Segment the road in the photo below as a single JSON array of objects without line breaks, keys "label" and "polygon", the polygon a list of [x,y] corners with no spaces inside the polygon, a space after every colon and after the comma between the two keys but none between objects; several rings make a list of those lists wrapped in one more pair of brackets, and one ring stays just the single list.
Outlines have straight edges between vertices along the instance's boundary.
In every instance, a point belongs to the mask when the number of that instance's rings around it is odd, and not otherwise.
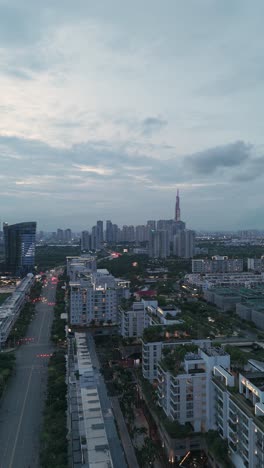
[{"label": "road", "polygon": [[0,468],[39,468],[38,458],[39,454],[39,441],[45,392],[46,388],[48,356],[44,357],[38,356],[45,354],[49,355],[53,351],[52,346],[49,340],[51,327],[53,316],[53,307],[47,303],[54,303],[56,286],[48,282],[46,286],[42,290],[41,302],[36,303],[36,314],[28,328],[26,338],[34,338],[28,344],[24,344],[19,347],[16,352],[16,370],[10,381],[3,397],[0,403]]}]

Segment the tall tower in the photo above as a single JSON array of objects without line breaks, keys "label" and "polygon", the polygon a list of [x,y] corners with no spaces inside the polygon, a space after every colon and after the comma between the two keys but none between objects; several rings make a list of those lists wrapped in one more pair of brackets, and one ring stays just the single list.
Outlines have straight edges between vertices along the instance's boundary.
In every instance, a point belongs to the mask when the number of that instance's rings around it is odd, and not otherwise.
[{"label": "tall tower", "polygon": [[12,225],[5,223],[3,228],[4,232],[5,261],[6,269],[12,273],[19,276],[24,276],[28,273],[34,271],[35,261],[36,230],[36,222],[24,222]]},{"label": "tall tower", "polygon": [[175,208],[175,221],[180,221],[180,202],[179,189],[177,189],[176,201]]}]

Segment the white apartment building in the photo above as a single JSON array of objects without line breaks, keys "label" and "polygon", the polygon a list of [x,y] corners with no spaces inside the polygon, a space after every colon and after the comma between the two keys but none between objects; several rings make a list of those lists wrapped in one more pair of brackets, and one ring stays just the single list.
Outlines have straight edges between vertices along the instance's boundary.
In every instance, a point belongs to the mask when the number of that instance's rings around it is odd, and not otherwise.
[{"label": "white apartment building", "polygon": [[232,461],[235,467],[240,468],[263,468],[264,464],[264,381],[263,363],[259,363],[259,371],[258,366],[254,365],[254,371],[239,374],[238,389],[232,378],[217,366],[214,369],[214,375],[212,382],[214,387],[215,415],[215,428],[223,438],[227,439]]},{"label": "white apartment building", "polygon": [[142,336],[143,332],[146,327],[150,326],[149,320],[149,316],[147,312],[148,309],[157,310],[158,304],[156,300],[142,300],[139,302],[134,302],[129,310],[125,310],[123,307],[119,306],[118,320],[119,324],[119,331],[121,335],[125,338],[133,337],[134,338]]},{"label": "white apartment building", "polygon": [[183,323],[183,321],[177,319],[177,315],[182,311],[177,307],[173,306],[166,306],[162,307],[158,306],[158,302],[155,300],[145,300],[143,299],[139,302],[134,302],[129,310],[125,310],[123,307],[119,306],[118,320],[120,333],[124,338],[133,337],[142,337],[144,329],[153,326],[161,325],[163,326]]},{"label": "white apartment building", "polygon": [[228,259],[228,257],[222,256],[215,256],[210,259],[192,259],[192,273],[203,273],[201,274],[210,273],[228,273],[243,272],[243,259]]},{"label": "white apartment building", "polygon": [[96,272],[97,269],[96,258],[95,256],[86,255],[83,255],[79,256],[75,256],[77,257],[70,256],[66,257],[67,265],[67,276],[69,276],[71,281],[76,280],[78,276],[79,277],[81,273],[85,273]]},{"label": "white apartment building", "polygon": [[144,341],[144,337],[142,340],[142,371],[143,377],[152,382],[158,379],[158,364],[162,357],[162,351],[166,348],[172,349],[178,346],[183,345],[194,344],[200,347],[208,347],[211,343],[209,339],[201,340],[185,340],[169,338],[163,341]]},{"label": "white apartment building", "polygon": [[81,279],[75,282],[70,282],[71,293],[70,304],[70,323],[73,325],[89,325],[93,320],[97,322],[102,321],[106,322],[111,320],[112,324],[117,322],[117,298],[116,289],[112,287],[109,287],[107,283],[99,284],[91,278],[92,279]]},{"label": "white apartment building", "polygon": [[[161,360],[158,365],[158,388],[159,404],[170,419],[178,421],[181,424],[190,423],[195,432],[203,432],[212,428],[214,421],[214,406],[212,398],[212,385],[211,380],[213,367],[218,364],[224,369],[229,369],[230,365],[230,357],[222,348],[208,347],[209,348],[198,349],[198,352],[187,352],[182,362],[175,363],[175,367],[173,371],[166,368],[166,357]],[[174,348],[169,355],[173,357],[178,348]],[[181,346],[181,350],[185,349]]]},{"label": "white apartment building", "polygon": [[99,322],[107,322],[117,323],[118,305],[122,298],[128,298],[130,294],[129,290],[130,282],[122,279],[118,279],[113,276],[105,269],[96,269],[96,258],[92,256],[82,256],[80,257],[67,257],[67,272],[70,278],[69,284],[71,289],[70,302],[70,323],[73,325],[89,325],[92,321]]}]

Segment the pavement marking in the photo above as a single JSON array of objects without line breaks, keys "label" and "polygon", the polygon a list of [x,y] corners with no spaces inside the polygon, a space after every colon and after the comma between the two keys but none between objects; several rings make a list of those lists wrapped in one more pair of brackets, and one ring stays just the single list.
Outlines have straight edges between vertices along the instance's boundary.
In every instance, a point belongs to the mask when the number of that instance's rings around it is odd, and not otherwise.
[{"label": "pavement marking", "polygon": [[45,322],[46,315],[44,312],[43,315],[41,326],[40,329],[37,343],[39,343],[41,334],[42,332],[43,327]]},{"label": "pavement marking", "polygon": [[9,465],[9,468],[12,468],[13,463],[14,459],[15,453],[16,448],[19,434],[21,426],[25,408],[26,403],[28,394],[29,393],[30,385],[31,380],[33,371],[33,367],[32,366],[28,381],[28,383],[24,400],[19,421],[15,439],[14,446],[12,451],[11,458]]}]

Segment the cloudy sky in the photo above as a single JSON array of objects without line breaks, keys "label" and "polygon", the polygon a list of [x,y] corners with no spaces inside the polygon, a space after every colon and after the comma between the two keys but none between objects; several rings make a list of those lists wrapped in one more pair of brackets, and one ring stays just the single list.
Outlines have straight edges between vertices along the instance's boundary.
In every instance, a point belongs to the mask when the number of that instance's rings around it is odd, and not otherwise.
[{"label": "cloudy sky", "polygon": [[264,92],[263,27],[264,2],[243,0],[44,0],[0,0],[0,169],[1,221],[15,222],[36,219],[40,229],[49,230],[68,226],[78,230],[92,226],[97,219],[110,219],[119,224],[142,224],[148,219],[166,219],[173,217],[176,188],[181,190],[182,214],[189,227],[209,229],[264,228],[264,213],[263,196],[264,186],[263,127]]}]

